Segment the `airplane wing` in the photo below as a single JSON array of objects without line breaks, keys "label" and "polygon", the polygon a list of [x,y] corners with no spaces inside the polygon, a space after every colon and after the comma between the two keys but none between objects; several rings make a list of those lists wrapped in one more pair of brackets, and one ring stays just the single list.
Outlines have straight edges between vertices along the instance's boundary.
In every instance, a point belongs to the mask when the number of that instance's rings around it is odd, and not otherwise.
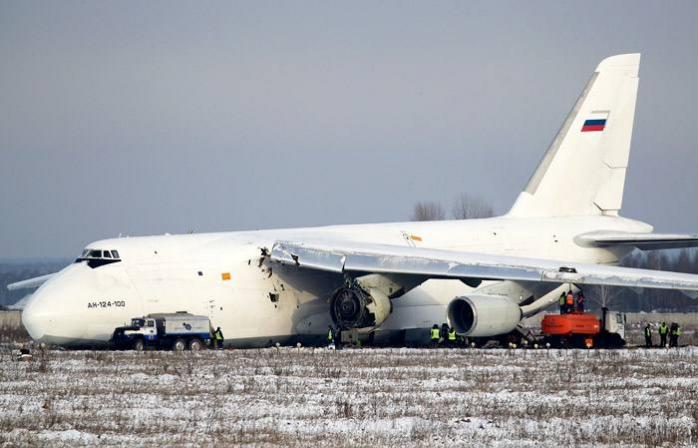
[{"label": "airplane wing", "polygon": [[680,290],[694,298],[698,298],[698,275],[672,272],[648,270],[593,264],[452,251],[416,247],[345,242],[322,241],[302,243],[283,241],[278,241],[273,245],[270,257],[273,261],[305,268],[338,273],[353,272],[420,275],[429,278],[443,278],[527,281],[557,283],[573,283],[577,285],[601,285]]},{"label": "airplane wing", "polygon": [[14,290],[23,289],[36,288],[40,286],[52,277],[54,273],[28,279],[6,285],[8,290]]},{"label": "airplane wing", "polygon": [[698,234],[668,234],[646,233],[610,232],[593,232],[578,237],[581,242],[598,247],[616,246],[621,245],[634,246],[641,250],[674,249],[679,248],[698,247]]}]

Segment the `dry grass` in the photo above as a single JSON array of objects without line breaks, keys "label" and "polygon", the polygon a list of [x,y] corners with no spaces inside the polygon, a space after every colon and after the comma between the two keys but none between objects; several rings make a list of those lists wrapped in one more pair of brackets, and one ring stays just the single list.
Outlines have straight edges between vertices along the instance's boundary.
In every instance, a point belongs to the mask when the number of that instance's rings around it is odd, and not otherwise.
[{"label": "dry grass", "polygon": [[290,349],[243,350],[177,354],[168,352],[48,351],[37,355],[32,363],[14,362],[4,347],[0,371],[0,443],[25,446],[124,445],[191,445],[222,446],[249,444],[257,446],[416,446],[431,445],[462,446],[694,446],[698,441],[698,349],[691,348],[668,350],[569,351],[368,349],[332,352],[321,349]]},{"label": "dry grass", "polygon": [[31,339],[23,326],[22,327],[21,319],[21,315],[20,311],[12,311],[0,310],[0,343],[23,342],[27,342]]}]

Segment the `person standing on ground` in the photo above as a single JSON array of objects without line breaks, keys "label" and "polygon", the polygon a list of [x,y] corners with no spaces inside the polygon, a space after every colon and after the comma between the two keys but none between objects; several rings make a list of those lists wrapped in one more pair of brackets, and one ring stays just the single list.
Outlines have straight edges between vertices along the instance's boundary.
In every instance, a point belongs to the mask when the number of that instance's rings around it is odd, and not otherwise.
[{"label": "person standing on ground", "polygon": [[441,326],[440,333],[440,342],[444,342],[447,341],[449,326],[448,324],[444,322]]},{"label": "person standing on ground", "polygon": [[334,343],[335,337],[335,333],[333,328],[330,324],[328,327],[327,340],[328,347],[332,346]]},{"label": "person standing on ground", "polygon": [[565,306],[566,300],[566,294],[563,292],[562,292],[559,298],[559,302],[560,314],[565,314],[566,310],[566,304]]},{"label": "person standing on ground", "polygon": [[669,327],[667,326],[666,322],[662,322],[660,326],[659,327],[658,332],[660,336],[660,346],[662,347],[666,347],[667,343],[667,336],[669,331]]},{"label": "person standing on ground", "polygon": [[644,328],[645,343],[645,347],[647,348],[651,348],[652,346],[652,340],[651,327],[649,321]]},{"label": "person standing on ground", "polygon": [[220,327],[217,327],[215,331],[213,333],[212,338],[213,348],[216,349],[222,349],[224,339],[223,334]]},{"label": "person standing on ground", "polygon": [[340,327],[338,326],[335,333],[334,337],[334,341],[335,349],[339,351],[342,347],[342,343],[341,339],[342,335],[342,331]]},{"label": "person standing on ground", "polygon": [[679,336],[681,336],[681,327],[676,322],[672,322],[670,327],[669,328],[669,347],[678,347],[679,345]]},{"label": "person standing on ground", "polygon": [[456,331],[455,329],[451,327],[448,332],[447,336],[448,346],[451,347],[455,347],[457,344],[457,338]]},{"label": "person standing on ground", "polygon": [[440,332],[439,328],[437,324],[434,324],[430,332],[430,337],[431,347],[434,348],[438,347],[440,336]]}]

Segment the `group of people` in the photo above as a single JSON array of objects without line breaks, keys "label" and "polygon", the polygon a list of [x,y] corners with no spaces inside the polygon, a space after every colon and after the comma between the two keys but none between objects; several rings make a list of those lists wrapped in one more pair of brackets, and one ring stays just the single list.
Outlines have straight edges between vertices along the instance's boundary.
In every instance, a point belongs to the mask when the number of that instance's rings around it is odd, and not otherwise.
[{"label": "group of people", "polygon": [[441,327],[437,326],[439,325],[435,323],[430,331],[430,342],[431,347],[435,348],[440,346],[453,347],[458,345],[458,337],[455,329],[451,327],[446,323],[442,323]]},{"label": "group of people", "polygon": [[[434,324],[430,331],[430,344],[432,348],[443,347],[455,347],[459,345],[460,340],[455,329],[451,327],[446,323],[442,323],[440,328],[438,324]],[[678,347],[678,340],[682,333],[682,328],[678,323],[672,322],[669,326],[663,321],[657,329],[660,339],[659,347]],[[584,297],[581,291],[575,296],[570,290],[567,294],[563,293],[560,297],[560,312],[563,314],[577,311],[584,312]],[[327,340],[328,346],[337,349],[341,349],[342,344],[341,337],[341,329],[328,326]],[[222,348],[224,339],[220,326],[211,331],[211,348],[216,349]],[[644,328],[645,344],[647,348],[653,347],[652,336],[652,325],[648,322]]]},{"label": "group of people", "polygon": [[[678,340],[682,333],[681,325],[673,321],[670,326],[665,323],[667,322],[662,322],[659,326],[657,331],[658,331],[660,338],[660,342],[659,347],[667,347],[667,336],[669,339],[668,347],[678,347]],[[648,322],[644,328],[645,344],[647,348],[653,347],[652,338],[652,328],[650,323]]]},{"label": "group of people", "polygon": [[580,290],[575,297],[574,293],[571,290],[566,293],[564,292],[560,295],[559,300],[560,314],[563,314],[575,312],[584,312],[585,306],[585,298],[583,292]]}]

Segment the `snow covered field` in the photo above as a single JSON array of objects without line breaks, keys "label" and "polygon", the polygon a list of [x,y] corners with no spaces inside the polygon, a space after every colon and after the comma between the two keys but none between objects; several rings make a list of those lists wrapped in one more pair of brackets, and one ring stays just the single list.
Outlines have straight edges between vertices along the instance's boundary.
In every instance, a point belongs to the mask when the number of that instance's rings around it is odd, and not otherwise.
[{"label": "snow covered field", "polygon": [[0,443],[5,446],[148,445],[363,446],[502,446],[506,447],[615,446],[696,446],[698,442],[698,349],[589,351],[371,349],[334,351],[289,348],[191,353],[82,351],[36,353],[33,362],[12,361],[8,345],[3,345],[0,366]]}]

